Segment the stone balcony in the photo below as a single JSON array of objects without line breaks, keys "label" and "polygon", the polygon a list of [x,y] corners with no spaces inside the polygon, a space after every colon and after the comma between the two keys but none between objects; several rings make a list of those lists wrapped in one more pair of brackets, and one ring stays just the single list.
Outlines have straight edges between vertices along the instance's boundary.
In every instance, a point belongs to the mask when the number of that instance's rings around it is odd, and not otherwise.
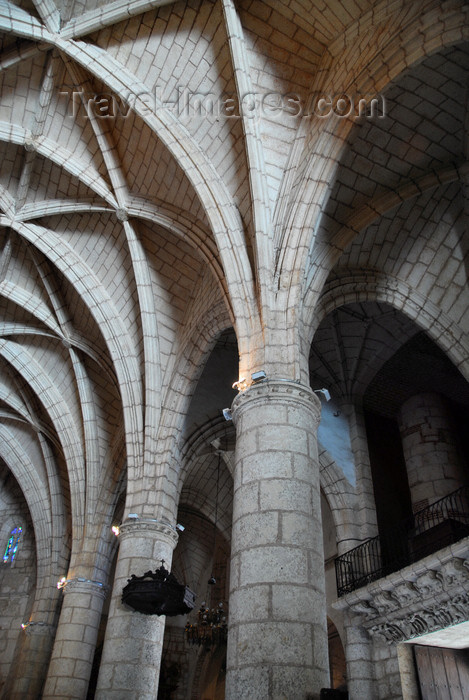
[{"label": "stone balcony", "polygon": [[469,487],[463,486],[458,489],[417,512],[387,533],[367,540],[355,548],[336,558],[335,562],[338,598],[400,570],[436,552],[469,536]]},{"label": "stone balcony", "polygon": [[469,621],[469,536],[468,536],[413,563],[340,597],[333,607],[337,609],[346,610],[359,619],[359,624],[364,627],[371,636],[391,644],[409,640],[430,633]]}]

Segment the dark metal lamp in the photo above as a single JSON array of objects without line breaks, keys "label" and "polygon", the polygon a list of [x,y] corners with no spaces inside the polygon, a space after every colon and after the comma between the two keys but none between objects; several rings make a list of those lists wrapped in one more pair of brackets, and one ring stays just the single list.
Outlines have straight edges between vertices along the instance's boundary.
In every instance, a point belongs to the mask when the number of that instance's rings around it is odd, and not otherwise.
[{"label": "dark metal lamp", "polygon": [[227,624],[226,613],[221,602],[218,604],[217,608],[211,609],[207,608],[205,602],[203,602],[197,614],[197,622],[193,623],[187,621],[184,632],[186,642],[190,645],[202,646],[208,649],[213,646],[217,646],[226,644],[227,638]]}]

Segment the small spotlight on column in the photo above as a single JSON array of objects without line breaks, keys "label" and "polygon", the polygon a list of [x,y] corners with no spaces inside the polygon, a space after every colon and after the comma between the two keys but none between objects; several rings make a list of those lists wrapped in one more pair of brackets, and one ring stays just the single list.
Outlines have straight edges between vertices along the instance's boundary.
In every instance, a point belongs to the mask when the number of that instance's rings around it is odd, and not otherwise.
[{"label": "small spotlight on column", "polygon": [[241,378],[232,384],[232,388],[237,390],[241,392],[245,390],[247,387],[247,382],[245,378]]},{"label": "small spotlight on column", "polygon": [[321,388],[323,389],[315,390],[314,389],[314,393],[318,393],[322,394],[327,402],[330,401],[331,398],[330,393],[326,388]]}]

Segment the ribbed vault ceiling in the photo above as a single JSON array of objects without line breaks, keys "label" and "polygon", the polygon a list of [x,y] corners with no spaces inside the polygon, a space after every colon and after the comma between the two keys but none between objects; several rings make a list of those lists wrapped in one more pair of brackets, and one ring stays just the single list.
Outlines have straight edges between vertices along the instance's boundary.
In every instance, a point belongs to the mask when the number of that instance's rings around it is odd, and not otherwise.
[{"label": "ribbed vault ceiling", "polygon": [[[466,251],[463,236],[466,99],[468,48],[460,40],[419,60],[384,87],[388,115],[383,120],[324,123],[301,121],[282,109],[253,120],[184,112],[184,93],[241,99],[248,92],[281,96],[293,92],[305,100],[331,76],[356,72],[357,85],[365,75],[384,85],[380,71],[372,72],[378,48],[389,47],[416,7],[415,3],[267,0],[160,2],[24,2],[2,3],[0,61],[0,399],[11,456],[27,452],[33,482],[39,485],[59,536],[72,529],[78,542],[92,519],[110,517],[125,472],[154,480],[141,496],[150,513],[158,507],[156,492],[164,492],[169,504],[181,490],[180,475],[187,477],[182,490],[186,506],[192,499],[208,519],[213,519],[213,453],[198,451],[191,465],[182,462],[183,443],[208,426],[212,445],[221,409],[230,404],[240,350],[267,339],[277,320],[303,319],[306,337],[316,322],[316,303],[325,283],[331,295],[344,279],[365,271],[413,291],[443,311],[442,326],[467,328]],[[421,329],[389,304],[356,302],[336,305],[316,331],[310,373],[338,396],[356,400],[394,353]],[[68,525],[51,496],[53,479],[63,482]],[[221,335],[228,352],[217,360],[216,338],[234,324],[239,343]],[[229,534],[230,487],[227,468],[224,489],[224,533]],[[290,372],[296,358],[285,353],[283,371]],[[421,1],[422,16],[434,4]]]}]

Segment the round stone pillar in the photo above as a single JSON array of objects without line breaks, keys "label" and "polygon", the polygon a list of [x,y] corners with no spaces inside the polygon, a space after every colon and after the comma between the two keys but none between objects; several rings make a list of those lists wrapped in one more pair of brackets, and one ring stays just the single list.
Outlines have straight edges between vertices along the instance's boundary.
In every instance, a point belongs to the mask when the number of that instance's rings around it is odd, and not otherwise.
[{"label": "round stone pillar", "polygon": [[399,424],[412,504],[414,512],[447,495],[464,484],[463,470],[457,445],[457,441],[448,405],[441,395],[434,393],[425,393],[413,396],[401,406]]},{"label": "round stone pillar", "polygon": [[358,616],[350,614],[348,610],[344,610],[345,653],[346,657],[347,673],[347,686],[350,700],[375,700],[377,693],[374,676],[374,667],[372,657],[372,641],[366,630],[361,626]]},{"label": "round stone pillar", "polygon": [[47,671],[56,630],[56,625],[32,619],[22,625],[24,635],[16,662],[12,664],[13,677],[8,679],[3,691],[3,696],[9,700],[35,700],[42,695],[42,690]]},{"label": "round stone pillar", "polygon": [[165,560],[165,568],[170,569],[173,551],[178,538],[176,529],[164,522],[142,518],[125,521],[120,527],[118,559],[113,587],[113,594],[106,631],[95,700],[156,700],[165,622],[165,616],[147,615],[135,611],[121,602],[122,592],[132,574],[139,576],[150,570],[154,571],[161,566],[161,560]]},{"label": "round stone pillar", "polygon": [[62,700],[86,698],[101,617],[103,603],[106,596],[106,588],[103,583],[78,577],[67,580],[62,587],[64,598],[45,686],[42,698],[46,700],[53,698]]},{"label": "round stone pillar", "polygon": [[303,700],[319,697],[320,688],[329,685],[324,563],[317,442],[317,430],[320,414],[320,402],[311,389],[291,381],[269,380],[254,385],[237,396],[231,407],[237,435],[235,458],[232,545],[231,554],[230,604],[226,688],[226,700]]},{"label": "round stone pillar", "polygon": [[61,595],[56,586],[56,577],[52,577],[49,571],[43,569],[39,576],[33,605],[28,619],[21,624],[22,629],[15,652],[15,656],[2,689],[1,697],[10,700],[34,700],[41,697],[51,656],[60,611]]},{"label": "round stone pillar", "polygon": [[403,643],[399,643],[397,646],[397,652],[402,690],[402,700],[420,700],[421,696],[417,676],[416,668],[413,651],[413,647],[411,644]]}]

